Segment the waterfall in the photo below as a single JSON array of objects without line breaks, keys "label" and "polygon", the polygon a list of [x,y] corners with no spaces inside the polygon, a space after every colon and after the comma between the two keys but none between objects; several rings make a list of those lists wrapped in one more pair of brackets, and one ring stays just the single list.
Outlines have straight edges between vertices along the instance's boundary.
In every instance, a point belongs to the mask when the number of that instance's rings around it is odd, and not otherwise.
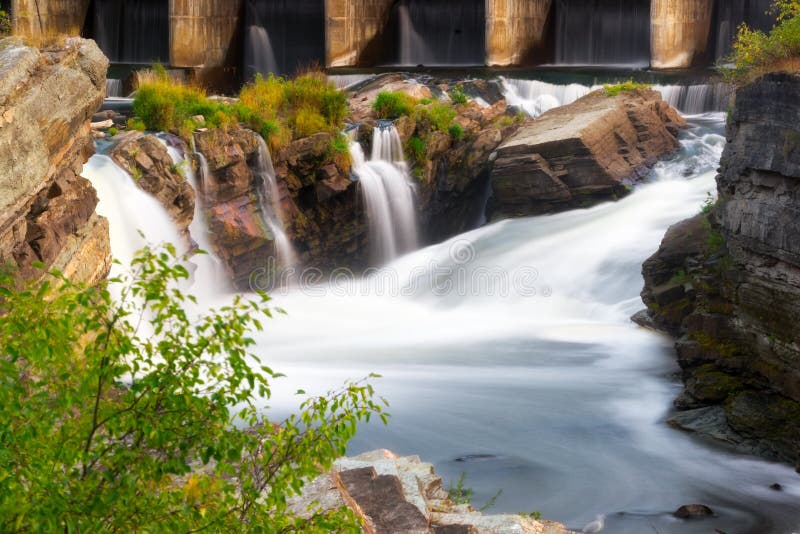
[{"label": "waterfall", "polygon": [[[528,80],[501,78],[504,95],[509,105],[521,108],[534,118],[551,109],[569,104],[597,89],[602,89],[602,85],[589,86],[578,84],[557,85],[535,80]],[[696,114],[727,110],[732,92],[731,86],[723,83],[714,84],[678,85],[652,85],[653,89],[660,92],[665,101],[684,114]]]},{"label": "waterfall", "polygon": [[390,47],[395,55],[388,57],[386,62],[409,66],[421,65],[483,65],[485,61],[485,0],[462,0],[458,2],[452,2],[448,0],[400,0],[393,9],[389,26],[390,32],[394,32],[395,47]]},{"label": "waterfall", "polygon": [[516,106],[523,109],[532,117],[537,117],[551,109],[572,103],[576,100],[603,86],[596,86],[590,87],[579,84],[557,85],[535,80],[526,80],[501,78],[505,97],[509,105]]},{"label": "waterfall", "polygon": [[106,79],[106,98],[120,98],[124,97],[122,80],[118,79]]},{"label": "waterfall", "polygon": [[168,2],[161,0],[94,0],[92,7],[94,11],[92,36],[112,63],[150,63],[158,61],[169,62],[169,9]]},{"label": "waterfall", "polygon": [[712,21],[711,43],[710,47],[714,53],[713,57],[719,60],[730,54],[733,42],[739,26],[743,23],[747,23],[751,28],[769,32],[775,22],[775,16],[769,13],[774,0],[715,0],[714,13]]},{"label": "waterfall", "polygon": [[673,107],[686,114],[697,114],[715,111],[724,111],[728,109],[733,92],[733,88],[729,84],[718,83],[716,84],[680,85],[654,85],[653,88],[661,93],[663,98]]},{"label": "waterfall", "polygon": [[259,196],[261,203],[261,210],[264,221],[272,234],[274,240],[277,259],[280,267],[287,270],[296,267],[298,263],[295,250],[284,229],[283,222],[284,218],[281,204],[280,193],[270,153],[265,141],[259,135],[258,140],[259,146],[256,161],[255,171],[262,181],[262,189]]},{"label": "waterfall", "polygon": [[362,148],[357,142],[351,142],[350,151],[353,161],[353,172],[358,178],[365,205],[369,224],[372,262],[377,265],[382,264],[403,253],[416,249],[418,245],[417,229],[413,187],[408,177],[407,168],[399,135],[394,125],[380,125],[374,129],[373,134],[371,160],[367,162]]},{"label": "waterfall", "polygon": [[554,4],[555,14],[555,63],[566,65],[623,65],[648,66],[650,61],[650,0],[556,0]]},{"label": "waterfall", "polygon": [[263,75],[270,73],[278,75],[293,74],[299,69],[316,65],[325,65],[325,9],[324,0],[247,0],[245,6],[244,71],[247,80],[259,73]]},{"label": "waterfall", "polygon": [[335,74],[333,75],[328,75],[328,80],[341,90],[346,90],[373,78],[377,75],[373,74]]}]

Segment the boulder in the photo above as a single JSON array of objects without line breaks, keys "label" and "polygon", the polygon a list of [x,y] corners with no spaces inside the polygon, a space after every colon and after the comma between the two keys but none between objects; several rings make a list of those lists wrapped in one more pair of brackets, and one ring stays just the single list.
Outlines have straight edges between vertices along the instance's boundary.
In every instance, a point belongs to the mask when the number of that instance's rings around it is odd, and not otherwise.
[{"label": "boulder", "polygon": [[676,132],[686,125],[680,115],[665,102],[657,92],[649,90],[625,91],[616,96],[607,96],[604,90],[598,90],[569,105],[557,108],[526,124],[499,146],[491,180],[494,193],[490,205],[491,216],[495,219],[539,214],[581,206],[604,199],[615,198],[627,194],[626,185],[644,175],[659,159],[671,154],[679,148]]},{"label": "boulder", "polygon": [[63,270],[76,281],[93,284],[106,276],[110,263],[110,248],[107,223],[93,212],[98,198],[90,183],[80,176],[82,166],[94,152],[91,119],[102,103],[108,62],[93,41],[71,38],[62,45],[42,51],[22,45],[20,41],[11,38],[0,41],[0,181],[0,263],[11,263],[18,266],[20,278],[34,278],[42,274],[31,265],[40,261],[48,268],[55,266]]},{"label": "boulder", "polygon": [[713,516],[713,511],[707,506],[700,504],[690,504],[688,505],[684,505],[678,508],[673,514],[676,517],[682,519],[695,519]]}]

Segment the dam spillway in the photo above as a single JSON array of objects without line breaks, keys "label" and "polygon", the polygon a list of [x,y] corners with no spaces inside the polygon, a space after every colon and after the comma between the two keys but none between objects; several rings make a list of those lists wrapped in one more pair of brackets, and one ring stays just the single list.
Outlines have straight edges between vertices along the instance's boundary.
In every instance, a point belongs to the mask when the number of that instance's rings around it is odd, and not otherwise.
[{"label": "dam spillway", "polygon": [[728,55],[737,26],[744,22],[758,29],[769,30],[775,17],[766,13],[771,0],[312,0],[48,0],[11,0],[14,32],[23,35],[81,34],[96,39],[113,63],[161,63],[178,68],[237,71],[245,80],[257,73],[291,74],[304,67],[374,67],[384,65],[485,66],[534,66],[544,64],[583,65],[623,65],[634,68],[679,69],[710,66]]}]

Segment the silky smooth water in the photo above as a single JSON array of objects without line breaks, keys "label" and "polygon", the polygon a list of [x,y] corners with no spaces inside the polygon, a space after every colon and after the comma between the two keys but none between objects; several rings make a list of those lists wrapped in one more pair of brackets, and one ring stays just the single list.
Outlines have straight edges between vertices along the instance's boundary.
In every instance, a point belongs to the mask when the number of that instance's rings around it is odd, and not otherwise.
[{"label": "silky smooth water", "polygon": [[[646,532],[704,534],[718,529],[729,534],[791,533],[800,530],[800,477],[790,467],[740,455],[666,426],[672,400],[680,390],[671,340],[633,324],[628,317],[641,308],[641,263],[655,251],[668,226],[697,213],[715,186],[714,175],[724,143],[724,115],[719,113],[688,118],[693,127],[683,133],[681,153],[656,166],[649,181],[618,202],[553,215],[499,222],[401,257],[366,279],[338,275],[335,281],[310,286],[296,285],[273,292],[274,304],[289,312],[270,321],[255,340],[263,361],[289,377],[275,381],[269,412],[276,419],[295,409],[301,400],[294,392],[301,387],[314,395],[335,388],[348,378],[359,378],[375,371],[384,377],[373,381],[378,393],[390,401],[390,425],[373,423],[362,427],[350,447],[351,454],[384,447],[402,454],[419,454],[450,482],[465,472],[479,506],[502,488],[493,512],[539,511],[578,530],[599,515],[605,516],[605,533],[638,534]],[[124,261],[137,244],[134,227],[168,240],[170,223],[157,202],[151,201],[105,156],[94,156],[84,172],[98,188],[100,213],[109,216],[114,254]],[[687,503],[703,503],[715,509],[713,517],[686,523],[671,516],[671,511]],[[232,296],[195,285],[202,306],[220,306]],[[768,489],[773,482],[783,485],[782,493]]]},{"label": "silky smooth water", "polygon": [[[672,403],[680,388],[671,340],[632,324],[630,315],[643,307],[639,294],[642,287],[641,264],[655,250],[669,225],[697,213],[708,195],[715,192],[714,175],[724,143],[722,114],[690,118],[694,127],[683,134],[682,151],[675,159],[657,165],[650,181],[619,202],[548,216],[499,222],[402,257],[371,279],[317,286],[274,296],[289,315],[273,321],[257,341],[267,361],[290,377],[279,382],[270,404],[274,413],[286,413],[299,402],[292,393],[298,386],[316,394],[373,371],[384,375],[374,386],[392,403],[390,425],[371,424],[362,428],[349,449],[353,453],[384,447],[403,454],[419,454],[452,482],[464,471],[480,505],[502,488],[494,512],[539,511],[578,530],[600,514],[606,515],[606,533],[708,533],[717,528],[728,533],[789,533],[800,526],[800,477],[791,468],[731,453],[665,425]],[[697,502],[713,507],[716,517],[684,523],[669,514],[681,505]],[[768,489],[776,481],[784,487],[783,493]]]}]

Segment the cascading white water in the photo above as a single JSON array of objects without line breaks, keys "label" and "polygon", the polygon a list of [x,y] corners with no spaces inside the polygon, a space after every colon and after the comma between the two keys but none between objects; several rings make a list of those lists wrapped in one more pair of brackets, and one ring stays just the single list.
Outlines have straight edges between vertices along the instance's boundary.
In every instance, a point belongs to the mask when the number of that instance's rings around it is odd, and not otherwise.
[{"label": "cascading white water", "polygon": [[263,188],[260,195],[262,216],[273,237],[279,265],[281,269],[290,269],[297,266],[298,262],[295,250],[284,229],[284,220],[281,203],[280,193],[270,153],[265,140],[258,135],[258,151],[255,171],[262,181]]},{"label": "cascading white water", "polygon": [[[570,104],[593,91],[601,89],[602,85],[589,86],[578,84],[557,85],[535,80],[529,80],[501,78],[505,97],[509,105],[520,107],[534,118],[554,108]],[[665,101],[683,113],[691,115],[724,110],[728,108],[732,90],[728,84],[718,83],[713,84],[679,85],[652,85],[653,89],[660,92]]]},{"label": "cascading white water", "polygon": [[374,78],[376,74],[333,74],[327,76],[328,80],[334,84],[338,89],[347,90],[353,86]]},{"label": "cascading white water", "polygon": [[124,97],[122,80],[118,79],[106,79],[106,98],[120,98]]},{"label": "cascading white water", "polygon": [[[618,534],[639,534],[656,530],[664,534],[700,534],[716,529],[736,533],[792,532],[800,520],[800,481],[791,468],[721,451],[667,426],[663,421],[679,388],[671,341],[634,325],[628,317],[641,308],[641,264],[657,247],[669,225],[698,213],[708,194],[716,190],[714,178],[724,143],[722,114],[692,118],[693,127],[682,134],[681,154],[656,166],[651,180],[621,201],[549,216],[503,221],[401,257],[370,277],[277,294],[275,303],[290,312],[256,340],[273,366],[290,376],[276,385],[269,405],[281,415],[295,408],[297,387],[316,394],[373,371],[383,376],[374,387],[391,402],[392,419],[387,427],[372,424],[361,428],[350,448],[351,454],[380,447],[421,455],[451,482],[464,471],[480,505],[501,489],[505,490],[491,512],[538,510],[578,531],[598,514],[606,514],[606,530]],[[677,521],[670,513],[680,505],[697,501],[711,506],[716,516],[709,521]],[[783,485],[783,493],[768,489],[774,481]],[[455,460],[470,455],[486,455],[475,460]]]},{"label": "cascading white water", "polygon": [[394,258],[400,254],[413,250],[418,246],[416,215],[413,187],[409,179],[401,140],[394,125],[380,125],[373,130],[372,151],[371,161],[367,161],[360,145],[356,142],[350,142],[350,152],[353,162],[353,172],[358,178],[365,205],[370,229],[371,259],[374,264],[379,265]]},{"label": "cascading white water", "polygon": [[722,83],[715,84],[677,85],[654,85],[653,89],[660,92],[665,101],[675,108],[686,114],[698,114],[713,111],[725,111],[729,106],[733,91],[732,86]]},{"label": "cascading white water", "polygon": [[249,52],[247,60],[247,71],[252,75],[259,74],[266,75],[270,73],[279,74],[281,73],[272,44],[271,40],[267,31],[264,27],[253,25],[248,28],[246,40],[248,40],[247,49]]},{"label": "cascading white water", "polygon": [[505,97],[509,105],[520,107],[533,117],[537,117],[551,109],[570,104],[602,86],[596,86],[590,87],[578,84],[557,85],[535,80],[526,80],[501,78]]}]

